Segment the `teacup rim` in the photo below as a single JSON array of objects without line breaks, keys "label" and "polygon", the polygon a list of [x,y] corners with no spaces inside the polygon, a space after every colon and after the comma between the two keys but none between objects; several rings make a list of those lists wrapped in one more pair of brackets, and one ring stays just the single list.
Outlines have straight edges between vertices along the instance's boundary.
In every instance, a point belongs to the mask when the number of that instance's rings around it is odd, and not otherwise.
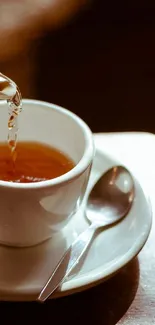
[{"label": "teacup rim", "polygon": [[[12,188],[17,189],[25,190],[26,189],[38,189],[57,186],[62,185],[71,181],[75,179],[83,173],[91,164],[93,159],[95,148],[94,149],[94,144],[93,135],[91,130],[85,121],[77,115],[71,111],[63,107],[56,104],[45,101],[33,99],[29,99],[25,98],[22,100],[23,104],[34,105],[41,105],[45,107],[53,109],[70,117],[75,120],[79,126],[83,129],[86,141],[86,143],[84,153],[82,157],[79,162],[75,165],[75,167],[66,173],[58,177],[48,180],[38,182],[26,183],[19,183],[0,180],[0,187]],[[0,105],[2,105],[6,104],[6,101],[2,101],[1,100]]]}]

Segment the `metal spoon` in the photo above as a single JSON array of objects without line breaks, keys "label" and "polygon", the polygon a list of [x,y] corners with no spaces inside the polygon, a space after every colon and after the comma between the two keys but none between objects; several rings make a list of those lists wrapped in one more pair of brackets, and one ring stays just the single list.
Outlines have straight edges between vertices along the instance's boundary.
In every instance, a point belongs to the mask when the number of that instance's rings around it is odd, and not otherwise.
[{"label": "metal spoon", "polygon": [[134,181],[131,174],[125,167],[121,166],[117,166],[110,169],[104,174],[101,177],[97,182],[90,193],[88,198],[86,210],[87,217],[91,223],[89,227],[81,234],[78,237],[69,248],[60,261],[49,279],[42,290],[37,300],[41,302],[45,301],[64,281],[68,276],[80,260],[86,250],[92,239],[95,233],[98,229],[102,227],[106,227],[114,224],[121,220],[129,211],[132,205],[134,198]]}]

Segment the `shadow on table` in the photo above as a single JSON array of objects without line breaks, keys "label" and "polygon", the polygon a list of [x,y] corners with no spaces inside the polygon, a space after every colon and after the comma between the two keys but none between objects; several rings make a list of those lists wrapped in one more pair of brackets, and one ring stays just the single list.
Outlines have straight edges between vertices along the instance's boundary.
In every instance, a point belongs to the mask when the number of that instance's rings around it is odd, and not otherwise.
[{"label": "shadow on table", "polygon": [[131,304],[135,296],[138,287],[139,279],[139,263],[137,258],[135,258],[117,274],[112,278],[105,282],[93,288],[83,292],[59,299],[50,300],[42,305],[38,303],[1,303],[0,308],[1,318],[4,318],[6,324],[10,322],[14,324],[64,324],[65,322],[69,325],[84,324],[97,324],[114,325],[121,319]]}]

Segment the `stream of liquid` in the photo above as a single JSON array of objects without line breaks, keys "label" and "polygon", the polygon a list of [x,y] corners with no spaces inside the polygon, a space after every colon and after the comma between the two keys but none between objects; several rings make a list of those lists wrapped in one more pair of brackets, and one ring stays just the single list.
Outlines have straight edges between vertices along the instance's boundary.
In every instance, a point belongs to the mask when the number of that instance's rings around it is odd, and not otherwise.
[{"label": "stream of liquid", "polygon": [[14,82],[2,74],[0,72],[0,99],[6,99],[8,104],[8,145],[10,149],[11,156],[11,160],[13,164],[13,168],[15,168],[16,154],[17,135],[18,131],[18,116],[22,109],[22,99],[21,94],[19,89]]},{"label": "stream of liquid", "polygon": [[18,124],[18,116],[22,109],[22,99],[21,94],[18,88],[17,86],[16,94],[12,99],[8,99],[9,112],[8,125],[8,144],[11,152],[12,162],[13,160],[13,165],[15,165],[16,157],[16,148],[17,142]]}]

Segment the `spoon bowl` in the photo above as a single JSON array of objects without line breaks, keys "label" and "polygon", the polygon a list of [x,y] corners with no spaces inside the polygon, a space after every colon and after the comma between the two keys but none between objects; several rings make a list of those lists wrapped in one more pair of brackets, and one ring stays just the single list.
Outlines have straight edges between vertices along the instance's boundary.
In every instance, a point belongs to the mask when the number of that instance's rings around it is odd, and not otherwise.
[{"label": "spoon bowl", "polygon": [[88,219],[91,223],[95,222],[99,227],[104,227],[102,226],[110,225],[116,222],[125,217],[131,207],[135,194],[133,177],[125,167],[121,166],[116,166],[109,170],[104,174],[100,178],[94,186],[89,195],[87,203],[86,215]]}]

